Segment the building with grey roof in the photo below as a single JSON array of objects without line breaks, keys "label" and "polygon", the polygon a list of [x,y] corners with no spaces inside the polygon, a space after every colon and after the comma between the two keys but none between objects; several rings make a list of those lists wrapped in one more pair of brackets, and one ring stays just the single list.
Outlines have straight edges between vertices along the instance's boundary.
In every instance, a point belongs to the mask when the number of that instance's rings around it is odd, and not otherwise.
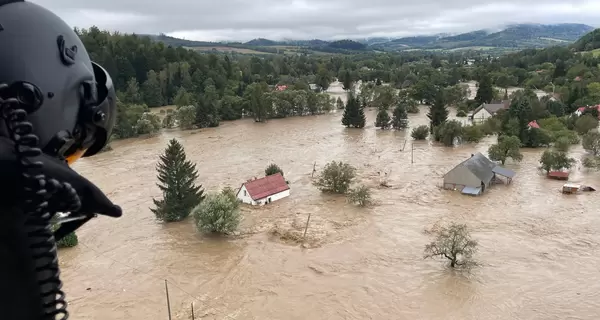
[{"label": "building with grey roof", "polygon": [[469,116],[469,120],[472,120],[474,124],[480,123],[491,117],[495,115],[498,111],[506,109],[509,107],[510,101],[506,100],[508,101],[504,101],[489,103],[485,103],[481,105],[475,109],[473,111]]},{"label": "building with grey roof", "polygon": [[462,193],[476,195],[482,194],[492,183],[497,174],[504,176],[510,181],[515,175],[513,171],[499,166],[480,153],[477,153],[459,164],[443,176],[443,186],[445,189],[460,190]]}]

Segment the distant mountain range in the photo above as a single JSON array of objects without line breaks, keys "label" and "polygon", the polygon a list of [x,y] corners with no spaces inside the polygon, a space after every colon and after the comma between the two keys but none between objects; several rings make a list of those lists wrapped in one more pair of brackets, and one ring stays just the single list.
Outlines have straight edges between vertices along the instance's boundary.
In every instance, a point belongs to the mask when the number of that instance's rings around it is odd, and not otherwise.
[{"label": "distant mountain range", "polygon": [[395,38],[382,37],[348,40],[328,41],[316,39],[310,40],[288,40],[278,41],[262,38],[255,39],[247,42],[216,42],[194,41],[175,38],[164,35],[148,35],[155,40],[163,42],[168,45],[191,47],[200,49],[204,47],[219,48],[243,48],[275,53],[280,52],[281,48],[300,47],[310,50],[330,52],[375,50],[382,51],[390,51],[422,49],[433,50],[452,50],[465,49],[484,50],[498,48],[540,48],[555,45],[569,45],[594,29],[588,24],[566,24],[519,24],[509,26],[498,32],[491,32],[484,30],[480,30],[454,35],[444,34]]}]

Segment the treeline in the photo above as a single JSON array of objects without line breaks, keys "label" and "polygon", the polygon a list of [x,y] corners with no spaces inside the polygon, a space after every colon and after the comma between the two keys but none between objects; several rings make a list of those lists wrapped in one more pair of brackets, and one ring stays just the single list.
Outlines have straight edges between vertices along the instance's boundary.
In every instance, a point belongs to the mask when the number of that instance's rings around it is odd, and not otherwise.
[{"label": "treeline", "polygon": [[[344,79],[344,83],[353,83],[359,80],[377,82],[389,82],[393,88],[405,88],[419,84],[432,83],[436,85],[448,86],[470,78],[470,73],[464,62],[468,58],[457,53],[443,57],[449,62],[442,67],[440,57],[429,53],[379,54],[370,53],[349,55],[317,56],[294,56],[272,55],[257,56],[220,54],[216,53],[203,54],[180,47],[171,47],[143,36],[106,32],[94,27],[77,31],[89,52],[92,59],[103,65],[113,77],[119,98],[119,115],[115,132],[118,138],[132,137],[138,134],[152,132],[158,126],[156,117],[144,114],[149,112],[150,108],[168,105],[193,106],[195,118],[192,127],[217,126],[221,120],[233,120],[249,115],[260,121],[271,118],[322,113],[332,108],[332,101],[313,91],[326,90],[335,78]],[[164,125],[168,126],[177,125],[182,116],[171,115]],[[273,92],[274,85],[287,85],[290,92]],[[192,111],[187,107],[184,123],[188,124]]]},{"label": "treeline", "polygon": [[597,66],[600,62],[600,57],[595,56],[591,53],[578,53],[567,47],[552,47],[543,50],[529,49],[488,61],[477,62],[473,72],[473,78],[480,81],[487,78],[500,88],[506,88],[516,86],[531,89],[537,89],[552,93],[567,106],[565,112],[570,113],[581,107],[600,103],[600,70]]}]

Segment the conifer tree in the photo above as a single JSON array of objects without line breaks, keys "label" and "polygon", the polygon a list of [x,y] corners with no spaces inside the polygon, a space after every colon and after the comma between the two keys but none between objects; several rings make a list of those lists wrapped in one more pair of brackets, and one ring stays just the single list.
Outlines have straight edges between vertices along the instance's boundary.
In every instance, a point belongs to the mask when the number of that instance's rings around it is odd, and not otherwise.
[{"label": "conifer tree", "polygon": [[404,129],[408,127],[408,117],[406,107],[402,104],[398,104],[394,110],[393,113],[392,122],[391,124],[394,129]]},{"label": "conifer tree", "polygon": [[383,109],[381,109],[378,113],[376,117],[375,127],[378,127],[385,130],[386,129],[390,127],[390,120],[391,120],[387,110]]},{"label": "conifer tree", "polygon": [[364,109],[360,105],[358,98],[353,95],[349,95],[344,112],[342,120],[342,124],[347,127],[362,128],[364,127],[366,122],[366,118],[364,113]]},{"label": "conifer tree", "polygon": [[348,91],[352,89],[353,81],[352,76],[349,70],[345,70],[344,75],[343,73],[342,81],[343,89],[346,91]]},{"label": "conifer tree", "polygon": [[336,101],[336,105],[337,109],[344,109],[344,104],[340,97],[338,97]]},{"label": "conifer tree", "polygon": [[430,133],[433,133],[433,129],[447,121],[449,113],[448,109],[446,108],[442,89],[438,91],[435,98],[434,104],[430,106],[430,110],[427,116],[430,120]]},{"label": "conifer tree", "polygon": [[494,96],[493,86],[491,77],[487,74],[483,75],[479,83],[479,85],[475,99],[477,101],[481,104],[485,103],[489,103],[493,100]]},{"label": "conifer tree", "polygon": [[195,181],[198,176],[195,164],[187,160],[183,146],[175,139],[171,139],[166,149],[164,155],[160,155],[160,162],[157,167],[159,184],[157,184],[163,194],[163,199],[159,200],[153,199],[156,208],[150,210],[155,214],[157,219],[166,222],[180,221],[187,217],[193,208],[197,206],[204,198],[204,192],[201,185],[196,186]]}]

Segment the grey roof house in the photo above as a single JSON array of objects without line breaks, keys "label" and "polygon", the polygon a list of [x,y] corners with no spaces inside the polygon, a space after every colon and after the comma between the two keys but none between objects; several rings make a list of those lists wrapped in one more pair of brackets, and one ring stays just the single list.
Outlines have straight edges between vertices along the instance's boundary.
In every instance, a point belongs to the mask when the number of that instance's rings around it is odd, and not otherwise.
[{"label": "grey roof house", "polygon": [[490,103],[485,103],[474,109],[472,113],[467,117],[474,122],[482,122],[488,118],[493,117],[498,111],[509,108],[510,101],[502,101]]},{"label": "grey roof house", "polygon": [[510,183],[511,179],[515,176],[515,172],[499,166],[480,153],[477,153],[459,164],[443,176],[443,185],[444,189],[460,190],[463,194],[478,195],[482,194],[492,183],[497,174],[506,177]]}]

